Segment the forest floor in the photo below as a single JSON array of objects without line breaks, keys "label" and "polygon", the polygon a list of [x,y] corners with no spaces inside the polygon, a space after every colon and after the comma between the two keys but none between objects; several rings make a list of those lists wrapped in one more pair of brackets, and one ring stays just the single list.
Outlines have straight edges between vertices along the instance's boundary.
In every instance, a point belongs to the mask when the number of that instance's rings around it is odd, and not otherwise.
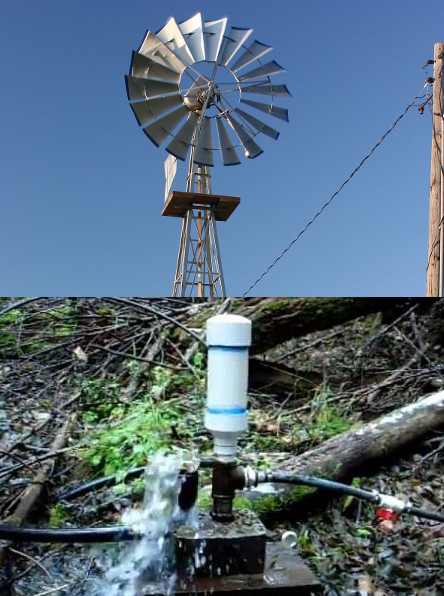
[{"label": "forest floor", "polygon": [[[206,458],[211,454],[212,438],[203,426],[206,360],[203,330],[206,318],[219,312],[242,312],[249,301],[217,301],[211,304],[164,299],[13,299],[0,301],[0,522],[37,527],[99,527],[119,524],[122,512],[142,497],[143,482],[125,482],[125,471],[147,463],[155,452],[179,450]],[[444,344],[434,330],[442,311],[413,302],[389,319],[376,312],[333,327],[291,338],[257,354],[257,359],[277,366],[277,373],[258,377],[249,393],[249,430],[239,443],[241,459],[271,468],[349,429],[444,388]],[[267,498],[249,501],[241,496],[235,506],[254,508],[267,526],[269,540],[279,540],[284,530],[295,531],[297,550],[324,586],[324,594],[343,595],[443,594],[444,560],[444,524],[406,516],[393,523],[377,523],[374,506],[349,498],[319,493],[288,509]],[[51,594],[90,595],[90,578],[102,575],[110,548],[0,541],[0,594],[32,596]],[[435,429],[384,459],[358,466],[347,482],[411,500],[415,505],[435,511],[444,510],[444,428]],[[79,484],[110,474],[119,476],[117,486],[97,491],[68,503],[59,496]],[[208,507],[208,472],[201,474],[200,507]],[[32,490],[37,486],[44,490],[33,500]],[[269,309],[269,317],[278,316],[277,309]],[[43,469],[47,477],[36,481]]]}]

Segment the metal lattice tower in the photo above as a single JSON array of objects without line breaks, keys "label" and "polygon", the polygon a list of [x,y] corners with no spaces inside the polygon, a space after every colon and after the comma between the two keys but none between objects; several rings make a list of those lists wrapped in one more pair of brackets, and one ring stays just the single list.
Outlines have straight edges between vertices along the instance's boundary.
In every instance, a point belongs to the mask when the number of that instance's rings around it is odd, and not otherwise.
[{"label": "metal lattice tower", "polygon": [[[225,297],[226,294],[215,219],[214,208],[203,203],[196,203],[187,209],[183,221],[180,240],[179,252],[174,283],[173,296],[185,296],[197,286],[198,297]],[[209,167],[194,164],[192,158],[190,164],[193,171],[189,172],[187,183],[187,192],[200,194],[211,195],[211,177]]]},{"label": "metal lattice tower", "polygon": [[[247,46],[245,42],[251,35],[252,29],[233,27],[227,30],[227,18],[203,23],[201,13],[179,24],[172,17],[156,35],[148,31],[138,51],[133,53],[129,76],[126,77],[127,94],[136,119],[149,139],[157,146],[167,141],[166,151],[184,162],[190,150],[186,192],[172,192],[161,215],[183,218],[173,296],[225,296],[225,287],[215,221],[226,221],[240,201],[238,197],[219,196],[212,193],[210,169],[214,164],[214,153],[220,153],[224,166],[240,164],[236,149],[241,146],[247,158],[254,158],[264,152],[255,139],[260,133],[277,140],[279,132],[251,113],[251,109],[288,122],[288,111],[274,103],[276,98],[291,96],[286,86],[273,83],[271,78],[286,71],[274,61],[264,63],[262,59],[272,48],[256,40]],[[266,101],[254,101],[247,98],[250,94],[262,96]],[[215,128],[217,132],[217,143],[213,142]]]}]

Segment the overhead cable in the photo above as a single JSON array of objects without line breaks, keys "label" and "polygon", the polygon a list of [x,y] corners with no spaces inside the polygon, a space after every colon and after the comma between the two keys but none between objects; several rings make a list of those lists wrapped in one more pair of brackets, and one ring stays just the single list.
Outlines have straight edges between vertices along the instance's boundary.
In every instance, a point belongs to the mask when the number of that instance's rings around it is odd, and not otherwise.
[{"label": "overhead cable", "polygon": [[363,165],[391,132],[414,104],[421,95],[424,89],[428,85],[427,81],[420,91],[390,127],[366,156],[362,160],[359,164],[337,190],[298,234],[273,262],[241,296],[244,297],[256,286],[290,249],[323,212],[326,208],[341,191],[344,187],[360,169]]}]

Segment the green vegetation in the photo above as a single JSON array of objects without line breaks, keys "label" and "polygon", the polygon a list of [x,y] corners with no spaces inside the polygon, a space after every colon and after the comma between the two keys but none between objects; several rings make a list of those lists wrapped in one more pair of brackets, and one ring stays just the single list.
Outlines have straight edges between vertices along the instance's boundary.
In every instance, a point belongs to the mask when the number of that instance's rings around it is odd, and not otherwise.
[{"label": "green vegetation", "polygon": [[17,348],[17,334],[13,328],[21,323],[24,317],[24,312],[20,309],[13,309],[0,317],[0,353],[4,357],[14,354]]},{"label": "green vegetation", "polygon": [[109,417],[116,419],[121,418],[125,410],[124,406],[119,406],[119,396],[121,391],[121,387],[118,381],[114,378],[98,379],[87,379],[82,382],[82,395],[81,400],[83,421],[89,423],[94,423]]},{"label": "green vegetation", "polygon": [[313,540],[310,535],[309,529],[305,529],[297,535],[297,543],[298,549],[301,555],[305,557],[319,557],[319,552]]},{"label": "green vegetation", "polygon": [[70,336],[77,326],[77,310],[70,304],[62,304],[43,311],[27,319],[27,312],[25,308],[18,308],[11,310],[0,317],[0,352],[3,357],[13,357],[18,354],[32,355],[38,352],[54,347],[62,339]]},{"label": "green vegetation", "polygon": [[180,425],[180,417],[177,405],[170,402],[155,403],[150,399],[143,401],[134,402],[123,417],[119,421],[118,417],[121,411],[120,406],[111,412],[111,416],[115,421],[110,427],[97,431],[93,431],[84,443],[87,444],[84,455],[89,464],[97,471],[107,475],[126,471],[132,467],[144,465],[153,453],[161,449],[168,451],[172,451],[171,436],[172,427]]},{"label": "green vegetation", "polygon": [[60,503],[55,504],[49,511],[49,527],[62,527],[65,525],[68,515],[68,514],[64,505]]},{"label": "green vegetation", "polygon": [[[158,366],[145,373],[138,362],[131,361],[128,366],[130,377],[142,379],[141,388],[125,399],[122,397],[124,389],[117,378],[95,379],[86,379],[82,385],[83,413],[83,421],[94,426],[84,439],[80,457],[98,474],[124,475],[128,469],[146,464],[154,453],[159,450],[171,452],[179,448],[191,448],[196,430],[201,428],[203,402],[202,387],[203,379],[188,372],[173,376],[168,369]],[[195,365],[199,367],[199,354],[195,354]],[[187,391],[187,399],[182,398]]]},{"label": "green vegetation", "polygon": [[364,526],[366,527],[360,527],[356,528],[356,536],[359,538],[366,539],[372,537],[374,534],[374,529],[368,526]]},{"label": "green vegetation", "polygon": [[382,319],[382,315],[379,311],[368,315],[362,319],[362,323],[365,329],[369,331],[370,333],[374,332],[381,327]]},{"label": "green vegetation", "polygon": [[345,419],[338,409],[331,404],[334,394],[327,386],[323,385],[315,391],[315,394],[312,399],[312,408],[311,421],[307,431],[314,440],[318,441],[325,440],[352,428],[352,423]]}]

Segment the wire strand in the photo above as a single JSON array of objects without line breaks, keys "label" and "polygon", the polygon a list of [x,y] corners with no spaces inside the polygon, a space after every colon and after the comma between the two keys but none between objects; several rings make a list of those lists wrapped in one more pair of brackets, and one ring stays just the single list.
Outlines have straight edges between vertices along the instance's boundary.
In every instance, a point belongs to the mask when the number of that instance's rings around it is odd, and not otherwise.
[{"label": "wire strand", "polygon": [[402,113],[395,121],[366,156],[362,160],[349,176],[329,199],[306,225],[299,233],[271,264],[242,295],[243,298],[258,284],[299,239],[323,212],[326,208],[360,169],[363,165],[391,132],[414,104],[428,84],[427,82],[415,97],[409,104]]}]

